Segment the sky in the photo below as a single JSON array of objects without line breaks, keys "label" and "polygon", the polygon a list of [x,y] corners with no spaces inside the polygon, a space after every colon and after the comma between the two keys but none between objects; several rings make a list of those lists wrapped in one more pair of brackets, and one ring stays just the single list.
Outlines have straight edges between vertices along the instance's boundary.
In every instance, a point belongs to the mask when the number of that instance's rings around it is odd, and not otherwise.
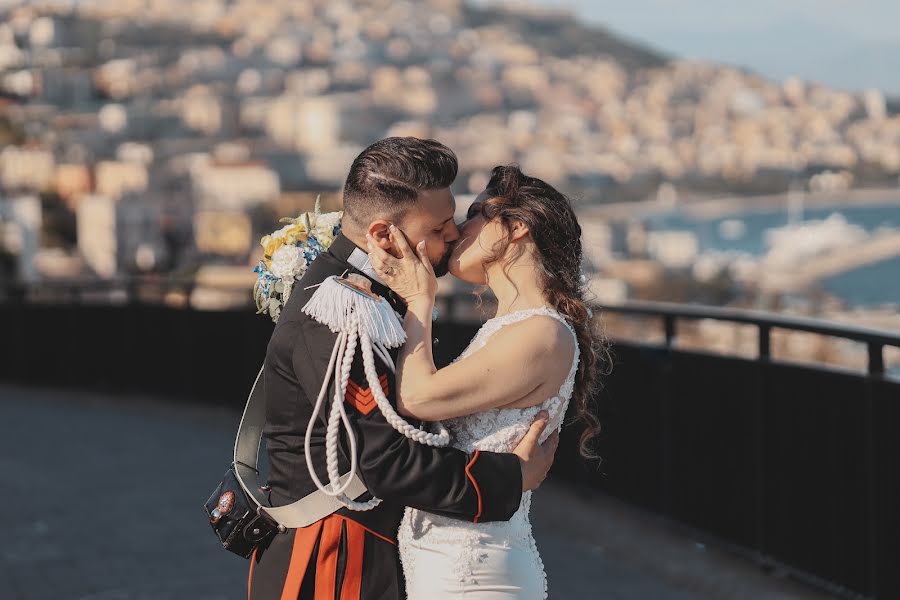
[{"label": "sky", "polygon": [[[819,81],[836,87],[855,90],[879,88],[893,95],[900,95],[900,0],[753,0],[741,2],[728,0],[529,0],[534,4],[557,8],[568,8],[586,20],[603,25],[617,33],[675,56],[706,59],[746,67],[777,80],[794,75],[807,80]],[[484,5],[494,0],[477,0]]]}]

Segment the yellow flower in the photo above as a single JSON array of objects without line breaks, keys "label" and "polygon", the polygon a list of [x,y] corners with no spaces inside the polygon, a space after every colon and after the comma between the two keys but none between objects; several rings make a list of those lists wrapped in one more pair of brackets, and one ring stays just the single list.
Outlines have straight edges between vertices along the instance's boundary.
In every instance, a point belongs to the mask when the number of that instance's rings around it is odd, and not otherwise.
[{"label": "yellow flower", "polygon": [[298,241],[302,242],[306,242],[308,238],[308,234],[305,227],[301,224],[294,224],[285,231],[284,239],[286,244],[295,245]]},{"label": "yellow flower", "polygon": [[264,249],[264,259],[268,268],[270,266],[271,258],[276,250],[285,244],[285,240],[282,238],[273,238],[270,236],[266,236],[262,239],[261,243]]},{"label": "yellow flower", "polygon": [[285,228],[296,225],[308,230],[308,213],[303,213],[295,218],[285,217],[281,218],[279,222],[288,224]]}]

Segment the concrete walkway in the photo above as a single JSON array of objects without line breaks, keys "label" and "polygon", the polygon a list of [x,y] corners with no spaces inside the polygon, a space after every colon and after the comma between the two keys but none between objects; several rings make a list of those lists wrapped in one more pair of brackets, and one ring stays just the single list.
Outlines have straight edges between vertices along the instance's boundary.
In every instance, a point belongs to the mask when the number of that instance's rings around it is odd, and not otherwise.
[{"label": "concrete walkway", "polygon": [[[227,466],[239,416],[233,412],[148,398],[124,398],[81,392],[27,388],[0,384],[0,471],[5,533],[0,549],[0,597],[4,600],[238,600],[246,596],[247,562],[219,548],[201,507]],[[689,600],[710,598],[737,599],[815,599],[828,597],[791,581],[768,575],[748,563],[704,546],[649,517],[601,495],[581,493],[548,482],[536,495],[533,506],[535,533],[548,572],[551,599],[594,599]]]}]

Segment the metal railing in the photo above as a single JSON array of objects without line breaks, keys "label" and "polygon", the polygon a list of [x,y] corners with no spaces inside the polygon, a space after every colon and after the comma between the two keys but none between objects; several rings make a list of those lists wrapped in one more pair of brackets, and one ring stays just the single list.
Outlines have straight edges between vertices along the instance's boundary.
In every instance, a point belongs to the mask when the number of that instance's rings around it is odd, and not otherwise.
[{"label": "metal railing", "polygon": [[655,317],[660,319],[665,333],[665,343],[668,348],[673,348],[677,337],[676,321],[707,319],[755,326],[758,331],[758,360],[764,361],[771,360],[771,331],[775,329],[804,332],[865,343],[868,350],[868,375],[879,376],[885,373],[884,346],[900,347],[900,333],[892,333],[869,328],[837,323],[821,319],[787,316],[761,311],[660,302],[631,301],[623,305],[605,305],[600,309],[607,313]]}]

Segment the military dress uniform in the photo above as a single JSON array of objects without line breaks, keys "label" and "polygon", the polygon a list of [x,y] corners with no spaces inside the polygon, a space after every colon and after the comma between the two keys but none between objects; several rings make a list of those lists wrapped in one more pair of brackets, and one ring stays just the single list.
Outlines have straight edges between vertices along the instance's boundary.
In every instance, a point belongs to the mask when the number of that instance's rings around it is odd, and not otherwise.
[{"label": "military dress uniform", "polygon": [[[280,533],[253,554],[248,575],[248,600],[389,600],[406,598],[396,534],[405,506],[473,522],[509,520],[521,504],[522,478],[519,460],[515,455],[432,447],[412,441],[394,429],[381,414],[363,371],[361,349],[357,347],[344,400],[357,440],[359,474],[370,492],[384,501],[371,511],[355,511],[345,508],[309,526]],[[354,272],[373,278],[372,291],[387,300],[402,315],[406,306],[364,266],[366,254],[347,238],[339,234],[328,251],[319,256],[296,284],[282,311],[267,348],[264,375],[267,409],[265,431],[269,468],[267,483],[271,505],[284,506],[317,490],[307,470],[304,449],[304,435],[323,381],[337,335],[301,311],[317,288],[313,287],[331,276]],[[326,407],[315,425],[311,445],[312,460],[320,480],[326,481],[325,463]],[[380,383],[389,401],[396,407],[396,377],[381,360],[375,359]],[[347,435],[342,431],[340,473],[349,472]],[[330,402],[334,392],[333,382],[325,400]],[[360,500],[372,498],[368,492]],[[396,362],[398,349],[391,356]]]}]

